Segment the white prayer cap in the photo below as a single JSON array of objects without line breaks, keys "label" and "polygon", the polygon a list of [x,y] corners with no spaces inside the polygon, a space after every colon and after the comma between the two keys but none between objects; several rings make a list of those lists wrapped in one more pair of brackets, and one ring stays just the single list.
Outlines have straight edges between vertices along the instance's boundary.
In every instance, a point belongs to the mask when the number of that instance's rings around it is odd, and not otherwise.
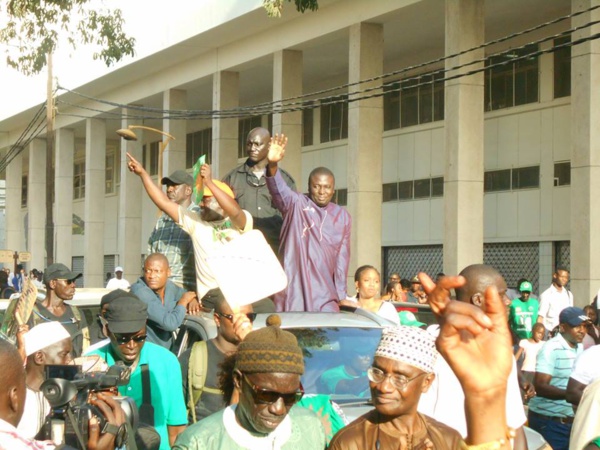
[{"label": "white prayer cap", "polygon": [[408,364],[429,373],[433,372],[438,353],[435,346],[435,338],[426,331],[417,327],[405,326],[399,326],[395,327],[388,327],[383,330],[381,339],[375,352],[375,356],[387,358]]},{"label": "white prayer cap", "polygon": [[59,342],[67,338],[70,338],[70,334],[63,325],[55,321],[50,321],[39,324],[30,329],[24,336],[26,355],[29,356],[36,352]]}]

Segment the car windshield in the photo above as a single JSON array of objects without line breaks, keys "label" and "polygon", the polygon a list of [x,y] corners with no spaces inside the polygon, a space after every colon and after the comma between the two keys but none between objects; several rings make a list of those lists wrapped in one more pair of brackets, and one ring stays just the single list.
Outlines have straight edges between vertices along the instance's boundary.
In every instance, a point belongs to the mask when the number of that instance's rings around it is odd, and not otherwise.
[{"label": "car windshield", "polygon": [[327,394],[338,403],[344,403],[362,401],[370,399],[369,383],[365,372],[372,363],[374,353],[381,336],[381,329],[377,328],[304,328],[300,329],[288,328],[297,338],[299,345],[303,348],[305,365],[305,372],[301,380],[306,394]]}]

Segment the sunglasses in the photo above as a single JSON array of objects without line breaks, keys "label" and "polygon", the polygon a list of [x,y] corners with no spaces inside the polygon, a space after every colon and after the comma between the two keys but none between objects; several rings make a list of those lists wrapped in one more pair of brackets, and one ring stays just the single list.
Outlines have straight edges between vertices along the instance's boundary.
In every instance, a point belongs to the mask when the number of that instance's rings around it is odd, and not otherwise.
[{"label": "sunglasses", "polygon": [[[257,316],[257,313],[245,313],[246,316],[251,323],[253,323]],[[232,322],[233,322],[233,315],[231,314],[226,314],[218,312],[215,313],[220,316],[226,318]]]},{"label": "sunglasses", "polygon": [[281,393],[261,388],[255,385],[249,380],[245,374],[242,374],[243,381],[251,388],[255,402],[261,404],[272,404],[277,402],[280,397],[286,406],[292,406],[301,400],[304,394],[302,384],[300,384],[298,391],[291,393]]},{"label": "sunglasses", "polygon": [[144,342],[147,338],[147,334],[130,336],[128,335],[121,335],[114,333],[112,333],[116,341],[119,345],[123,345],[127,344],[132,340],[136,343],[140,343]]}]

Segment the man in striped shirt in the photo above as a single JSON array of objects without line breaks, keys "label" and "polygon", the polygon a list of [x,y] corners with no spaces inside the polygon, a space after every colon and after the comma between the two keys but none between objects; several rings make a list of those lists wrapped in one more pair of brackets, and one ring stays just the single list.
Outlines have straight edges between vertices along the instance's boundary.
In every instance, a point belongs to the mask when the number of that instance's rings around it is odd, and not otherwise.
[{"label": "man in striped shirt", "polygon": [[532,399],[529,404],[529,426],[541,434],[554,450],[569,450],[569,439],[574,417],[574,412],[571,404],[566,401],[566,387],[573,368],[575,359],[583,350],[581,343],[586,332],[586,323],[589,319],[581,308],[574,307],[567,307],[559,314],[559,334],[544,344],[537,356],[536,371],[534,383],[537,396]]}]

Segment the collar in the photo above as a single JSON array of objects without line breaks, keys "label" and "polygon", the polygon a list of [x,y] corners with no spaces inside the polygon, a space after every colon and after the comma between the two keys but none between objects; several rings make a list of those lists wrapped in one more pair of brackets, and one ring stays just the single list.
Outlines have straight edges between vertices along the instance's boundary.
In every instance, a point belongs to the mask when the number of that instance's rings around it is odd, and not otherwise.
[{"label": "collar", "polygon": [[227,433],[232,440],[242,448],[251,448],[255,450],[272,449],[281,449],[291,436],[292,430],[291,420],[289,413],[275,430],[266,436],[257,436],[251,433],[239,425],[235,417],[235,410],[238,405],[232,405],[225,409],[223,415],[223,424]]},{"label": "collar", "polygon": [[553,338],[557,340],[563,348],[569,350],[578,351],[578,349],[583,345],[579,342],[575,347],[571,347],[568,342],[564,338],[560,332]]}]

